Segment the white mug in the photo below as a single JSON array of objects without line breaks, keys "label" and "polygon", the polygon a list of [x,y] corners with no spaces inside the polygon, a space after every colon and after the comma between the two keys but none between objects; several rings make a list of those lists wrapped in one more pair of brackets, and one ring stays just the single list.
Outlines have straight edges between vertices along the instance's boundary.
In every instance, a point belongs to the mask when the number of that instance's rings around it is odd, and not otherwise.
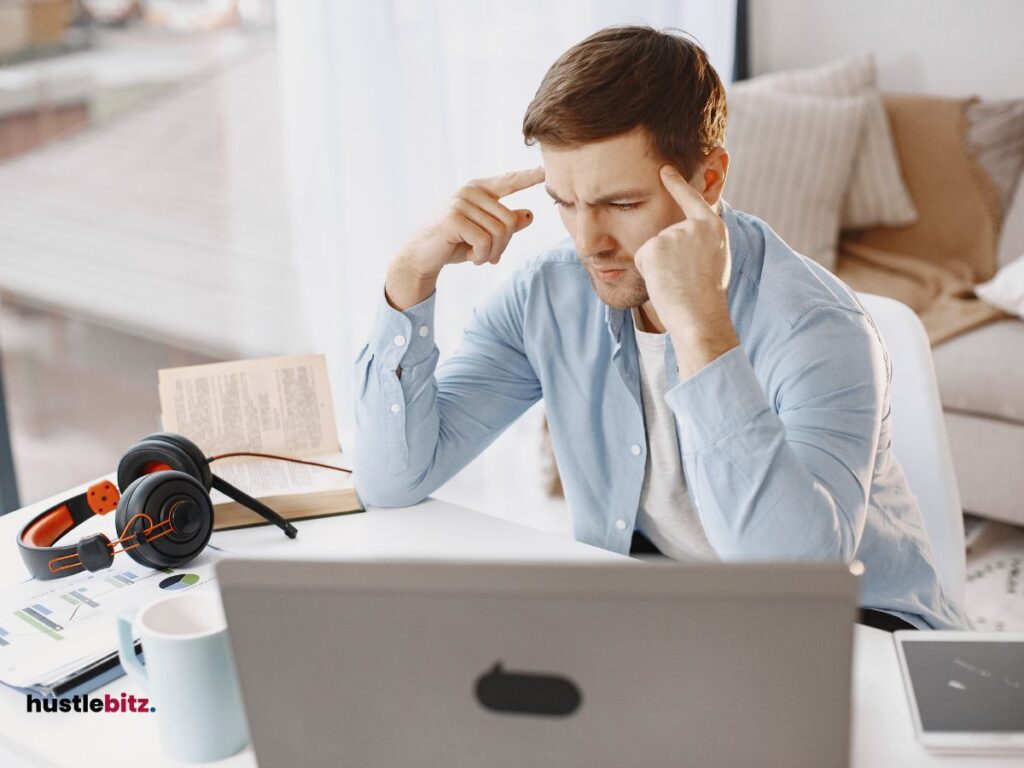
[{"label": "white mug", "polygon": [[[168,756],[184,762],[205,762],[225,758],[241,750],[250,739],[233,658],[229,647],[226,622],[219,594],[211,589],[158,600],[140,610],[133,620],[129,615],[120,615],[117,622],[119,655],[122,666],[149,695],[157,717],[162,746]],[[134,652],[133,630],[141,639],[145,665],[140,664]]]}]

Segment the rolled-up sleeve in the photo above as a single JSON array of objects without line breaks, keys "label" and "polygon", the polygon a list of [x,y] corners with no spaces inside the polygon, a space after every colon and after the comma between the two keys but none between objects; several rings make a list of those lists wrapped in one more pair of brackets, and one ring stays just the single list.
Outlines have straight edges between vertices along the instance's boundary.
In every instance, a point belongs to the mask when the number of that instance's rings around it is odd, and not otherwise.
[{"label": "rolled-up sleeve", "polygon": [[887,396],[889,373],[883,349],[869,321],[857,312],[837,307],[820,307],[807,312],[788,332],[784,354],[771,354],[772,366],[758,376],[743,347],[735,347],[666,393],[666,400],[679,420],[681,447],[690,492],[709,540],[722,559],[852,559],[863,533],[884,401]]},{"label": "rolled-up sleeve", "polygon": [[382,292],[373,331],[355,361],[355,415],[356,419],[355,486],[364,504],[375,506],[407,506],[423,500],[472,460],[510,424],[540,397],[540,385],[525,352],[522,333],[524,288],[515,275],[475,311],[457,350],[438,367],[439,351],[434,340],[434,306],[436,294],[401,313],[390,306]]}]

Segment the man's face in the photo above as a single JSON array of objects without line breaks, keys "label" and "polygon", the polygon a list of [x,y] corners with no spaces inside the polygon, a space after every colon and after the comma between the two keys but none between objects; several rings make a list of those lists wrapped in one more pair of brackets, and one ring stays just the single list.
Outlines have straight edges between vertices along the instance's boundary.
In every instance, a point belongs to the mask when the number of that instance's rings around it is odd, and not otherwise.
[{"label": "man's face", "polygon": [[575,242],[577,253],[599,298],[608,305],[623,309],[641,305],[649,300],[646,286],[633,262],[634,255],[643,243],[666,227],[683,219],[684,214],[661,182],[659,170],[665,161],[656,155],[643,128],[639,127],[628,133],[569,149],[541,148],[548,192],[555,201],[564,225]]}]

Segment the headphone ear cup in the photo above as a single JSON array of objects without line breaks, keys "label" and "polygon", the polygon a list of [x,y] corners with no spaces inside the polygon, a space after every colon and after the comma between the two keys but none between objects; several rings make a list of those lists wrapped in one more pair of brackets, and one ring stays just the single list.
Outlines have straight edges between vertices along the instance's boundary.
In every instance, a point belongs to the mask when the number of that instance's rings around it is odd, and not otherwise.
[{"label": "headphone ear cup", "polygon": [[186,473],[194,477],[207,491],[211,488],[212,476],[208,462],[200,449],[193,442],[182,436],[172,433],[161,432],[149,435],[141,439],[122,456],[117,470],[118,486],[122,491],[141,476],[154,472],[168,469]]},{"label": "headphone ear cup", "polygon": [[[189,474],[172,470],[146,474],[131,482],[123,492],[115,514],[115,525],[118,537],[127,540],[122,542],[122,547],[134,561],[151,568],[180,567],[196,557],[205,549],[213,530],[213,509],[209,494],[196,479]],[[142,543],[134,538],[138,532],[152,527],[156,527]]]},{"label": "headphone ear cup", "polygon": [[161,439],[183,450],[189,457],[200,473],[196,477],[207,491],[211,488],[212,473],[205,455],[198,445],[183,435],[169,432],[160,432],[150,436],[155,439]]}]

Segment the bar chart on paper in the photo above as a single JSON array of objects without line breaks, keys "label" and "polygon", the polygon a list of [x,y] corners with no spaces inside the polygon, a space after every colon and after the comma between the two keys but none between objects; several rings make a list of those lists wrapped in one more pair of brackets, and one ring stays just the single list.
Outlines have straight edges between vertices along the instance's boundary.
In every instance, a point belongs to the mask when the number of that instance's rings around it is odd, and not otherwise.
[{"label": "bar chart on paper", "polygon": [[184,590],[201,588],[212,583],[214,556],[205,553],[182,569],[152,569],[136,564],[129,567],[80,574],[56,581],[27,581],[7,589],[0,604],[0,682],[17,687],[35,685],[60,670],[73,669],[111,653],[115,647],[115,616]]},{"label": "bar chart on paper", "polygon": [[[109,592],[134,583],[139,578],[131,571],[126,570],[106,576],[100,580],[62,591],[57,590],[39,597],[37,601],[14,609],[8,614],[12,619],[4,617],[4,621],[25,631],[14,635],[34,638],[40,635],[55,641],[64,640],[64,630],[77,622],[83,622],[97,615],[93,609],[98,609]],[[7,645],[13,641],[9,636],[5,638]],[[5,629],[5,636],[10,631]]]}]

